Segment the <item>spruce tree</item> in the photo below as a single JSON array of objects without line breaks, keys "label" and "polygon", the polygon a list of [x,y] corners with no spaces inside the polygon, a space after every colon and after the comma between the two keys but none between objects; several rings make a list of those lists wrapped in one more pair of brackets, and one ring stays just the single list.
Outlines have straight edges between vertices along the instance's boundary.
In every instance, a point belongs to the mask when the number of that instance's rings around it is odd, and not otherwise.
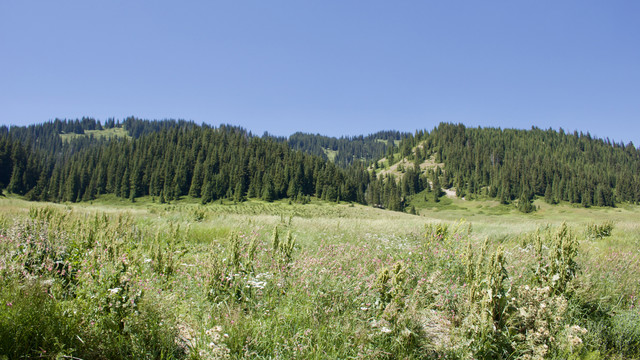
[{"label": "spruce tree", "polygon": [[442,193],[442,190],[439,177],[438,175],[438,171],[436,171],[433,178],[432,187],[432,193],[433,201],[437,202],[441,201],[439,199]]},{"label": "spruce tree", "polygon": [[547,184],[546,189],[544,195],[544,199],[546,203],[551,204],[555,204],[556,202],[554,198],[553,193],[551,188],[551,184]]},{"label": "spruce tree", "polygon": [[519,199],[518,200],[518,210],[523,213],[529,213],[535,211],[535,208],[529,196],[526,192],[523,191]]}]

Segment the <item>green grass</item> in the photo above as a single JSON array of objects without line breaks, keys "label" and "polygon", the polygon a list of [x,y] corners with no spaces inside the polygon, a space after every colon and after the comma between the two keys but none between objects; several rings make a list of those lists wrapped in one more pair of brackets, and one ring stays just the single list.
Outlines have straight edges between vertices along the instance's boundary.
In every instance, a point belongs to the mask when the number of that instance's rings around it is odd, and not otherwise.
[{"label": "green grass", "polygon": [[68,133],[60,134],[60,137],[65,141],[70,141],[70,140],[82,137],[92,137],[96,139],[101,139],[124,138],[129,138],[130,136],[124,128],[118,127],[106,129],[100,130],[85,130],[85,133],[83,134]]},{"label": "green grass", "polygon": [[[512,206],[485,200],[468,201],[443,197],[435,204],[427,192],[410,200],[420,212],[419,216],[345,203],[337,204],[312,199],[311,204],[251,200],[236,204],[228,200],[202,206],[197,199],[187,198],[161,205],[148,196],[132,202],[106,195],[90,203],[68,204],[31,203],[12,196],[0,199],[0,357],[155,358],[380,358],[487,358],[501,352],[506,359],[532,355],[547,345],[546,358],[638,358],[640,273],[640,208],[636,206],[585,209],[564,204],[551,206],[537,200],[538,212],[522,214]],[[577,255],[562,258],[574,259],[579,270],[562,291],[553,295],[543,289],[554,276],[540,277],[552,262],[557,231],[564,221],[578,245]],[[491,282],[492,256],[501,247],[504,251],[505,282]],[[586,239],[587,224],[599,224],[613,222],[612,236]],[[503,306],[506,315],[501,321],[484,319],[488,304]],[[289,261],[282,245],[273,246],[274,227],[282,244],[290,233],[295,243]],[[487,297],[491,285],[492,293],[507,292],[506,303]],[[535,249],[537,228],[542,242],[539,270]],[[536,337],[531,320],[550,333]],[[470,286],[484,296],[472,301]],[[543,303],[555,312],[550,315],[540,310]]]},{"label": "green grass", "polygon": [[338,153],[338,151],[327,148],[323,148],[323,150],[329,161],[334,162],[335,162],[335,159]]}]

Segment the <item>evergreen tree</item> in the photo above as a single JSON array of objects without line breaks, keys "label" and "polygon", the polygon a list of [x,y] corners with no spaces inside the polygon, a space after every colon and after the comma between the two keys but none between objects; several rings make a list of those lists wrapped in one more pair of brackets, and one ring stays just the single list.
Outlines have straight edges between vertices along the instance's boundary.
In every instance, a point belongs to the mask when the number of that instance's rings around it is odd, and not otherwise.
[{"label": "evergreen tree", "polygon": [[[442,193],[442,189],[440,184],[439,175],[438,177],[438,172],[436,169],[433,180],[432,185],[432,191],[433,201],[435,202],[439,202],[439,199]],[[440,168],[435,168],[438,169]]]},{"label": "evergreen tree", "polygon": [[518,200],[518,210],[521,212],[525,213],[529,213],[535,211],[535,208],[531,200],[529,195],[525,192],[523,192]]},{"label": "evergreen tree", "polygon": [[546,203],[551,204],[556,204],[557,202],[554,197],[552,190],[552,186],[549,184],[547,184],[546,189],[544,195],[544,199]]},{"label": "evergreen tree", "polygon": [[264,188],[262,196],[262,200],[269,202],[270,202],[274,201],[275,197],[274,190],[273,186],[271,182],[267,182],[267,183],[264,187]]}]

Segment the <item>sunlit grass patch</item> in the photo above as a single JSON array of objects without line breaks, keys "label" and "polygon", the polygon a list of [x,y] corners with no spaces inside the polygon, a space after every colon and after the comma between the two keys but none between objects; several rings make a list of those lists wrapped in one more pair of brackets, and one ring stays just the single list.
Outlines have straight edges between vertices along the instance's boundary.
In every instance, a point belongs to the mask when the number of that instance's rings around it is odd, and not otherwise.
[{"label": "sunlit grass patch", "polygon": [[130,136],[124,128],[120,127],[115,127],[101,130],[85,130],[84,134],[68,133],[64,133],[59,135],[63,141],[68,141],[79,138],[84,137],[92,137],[96,139],[102,139],[125,138],[130,138]]}]

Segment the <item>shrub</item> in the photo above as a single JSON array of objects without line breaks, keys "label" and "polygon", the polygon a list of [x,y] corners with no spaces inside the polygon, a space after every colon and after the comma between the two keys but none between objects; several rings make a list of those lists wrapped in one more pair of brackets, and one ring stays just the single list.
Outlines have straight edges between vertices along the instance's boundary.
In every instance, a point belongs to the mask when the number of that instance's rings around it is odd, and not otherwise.
[{"label": "shrub", "polygon": [[[510,304],[510,287],[508,283],[508,275],[505,268],[506,264],[503,247],[499,247],[490,259],[486,259],[485,255],[487,244],[486,240],[479,254],[475,269],[472,265],[467,265],[467,277],[469,281],[469,294],[466,311],[467,315],[463,321],[461,329],[468,342],[468,347],[475,358],[506,358],[513,351],[507,321],[512,308]],[[470,259],[474,258],[472,249],[469,245],[467,249],[467,263],[471,263]]]},{"label": "shrub", "polygon": [[585,233],[585,238],[592,240],[602,239],[602,238],[611,236],[612,231],[614,227],[613,222],[609,221],[599,224],[591,223],[586,226]]},{"label": "shrub", "polygon": [[529,359],[540,359],[545,357],[550,351],[559,348],[558,336],[565,322],[565,314],[567,310],[567,300],[562,296],[553,296],[550,287],[530,287],[528,285],[519,287],[513,302],[514,309],[513,314],[509,321],[509,327],[514,336],[513,341],[516,345],[513,353],[518,357]]},{"label": "shrub", "polygon": [[548,230],[545,241],[550,247],[543,246],[543,240],[539,233],[534,238],[535,243],[534,248],[536,260],[533,271],[534,276],[534,280],[540,287],[549,286],[551,290],[552,294],[563,294],[567,288],[568,283],[576,276],[578,269],[578,265],[576,261],[578,253],[578,242],[576,238],[570,231],[564,222],[557,231],[552,235]]}]

